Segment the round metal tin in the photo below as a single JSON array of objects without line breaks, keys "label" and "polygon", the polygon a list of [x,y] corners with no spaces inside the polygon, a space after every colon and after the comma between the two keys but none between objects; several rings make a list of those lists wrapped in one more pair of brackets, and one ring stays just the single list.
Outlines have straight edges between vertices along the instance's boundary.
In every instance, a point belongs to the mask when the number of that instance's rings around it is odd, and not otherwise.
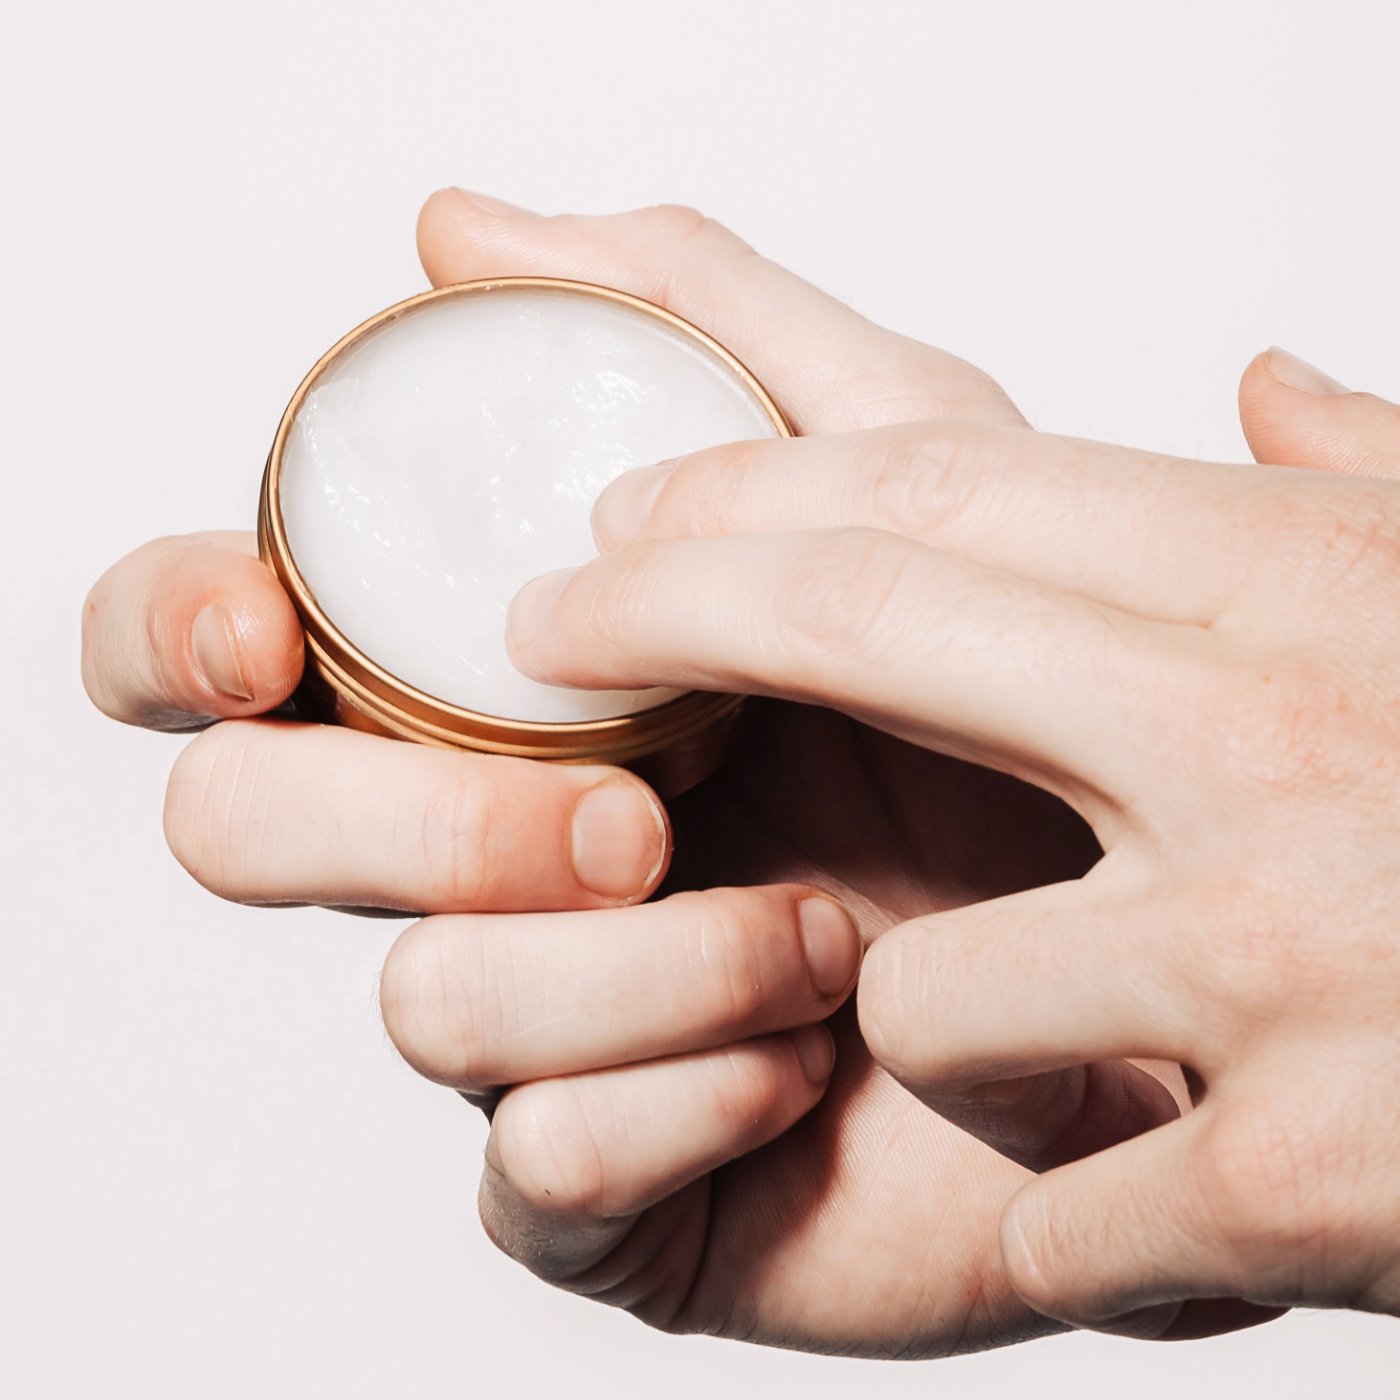
[{"label": "round metal tin", "polygon": [[704,347],[740,377],[761,404],[781,438],[794,435],[777,405],[752,373],[720,344],[687,321],[640,298],[593,284],[537,277],[508,277],[444,286],[391,306],[350,332],[323,355],[301,383],[282,416],[263,477],[258,519],[259,551],[289,595],[304,627],[306,650],[303,679],[293,699],[300,714],[310,719],[431,745],[564,763],[606,763],[627,767],[646,779],[664,797],[674,796],[706,777],[729,756],[746,728],[746,700],[743,696],[692,691],[650,709],[619,717],[571,723],[518,721],[482,714],[447,703],[400,680],[351,643],[324,612],[298,570],[287,540],[278,498],[284,446],[301,405],[327,369],[365,337],[420,308],[449,300],[523,289],[559,291],[619,303],[657,319]]}]

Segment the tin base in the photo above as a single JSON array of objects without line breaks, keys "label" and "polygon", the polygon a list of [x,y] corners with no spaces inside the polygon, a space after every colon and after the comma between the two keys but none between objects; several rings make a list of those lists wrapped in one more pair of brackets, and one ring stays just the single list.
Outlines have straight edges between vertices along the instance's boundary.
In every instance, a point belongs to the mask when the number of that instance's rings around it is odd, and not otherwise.
[{"label": "tin base", "polygon": [[[528,754],[539,761],[574,764],[600,763],[623,767],[641,777],[664,801],[678,796],[710,776],[730,757],[753,726],[758,706],[741,696],[717,695],[705,698],[728,703],[715,707],[700,723],[651,750],[621,758],[609,752],[551,757]],[[463,751],[502,754],[501,747],[475,744],[468,736],[412,732],[401,722],[404,717],[385,712],[364,697],[351,698],[332,682],[308,644],[302,680],[291,699],[299,716],[311,722],[334,724],[381,736]]]}]

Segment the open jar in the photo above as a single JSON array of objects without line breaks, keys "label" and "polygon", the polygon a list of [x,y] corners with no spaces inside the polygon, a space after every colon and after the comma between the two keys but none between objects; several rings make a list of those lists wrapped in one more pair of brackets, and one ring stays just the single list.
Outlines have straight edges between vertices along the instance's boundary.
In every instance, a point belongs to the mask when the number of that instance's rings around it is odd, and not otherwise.
[{"label": "open jar", "polygon": [[443,287],[397,304],[359,326],[324,355],[299,386],[282,417],[264,474],[258,520],[260,550],[293,601],[306,633],[306,662],[295,705],[305,717],[423,743],[560,762],[607,762],[635,770],[665,798],[685,790],[717,768],[741,737],[746,717],[744,697],[693,691],[587,691],[541,685],[513,670],[504,647],[506,612],[514,593],[530,578],[595,556],[588,516],[600,490],[623,471],[743,438],[792,436],[781,412],[757,380],[732,354],[690,323],[637,297],[585,283],[519,276]]}]

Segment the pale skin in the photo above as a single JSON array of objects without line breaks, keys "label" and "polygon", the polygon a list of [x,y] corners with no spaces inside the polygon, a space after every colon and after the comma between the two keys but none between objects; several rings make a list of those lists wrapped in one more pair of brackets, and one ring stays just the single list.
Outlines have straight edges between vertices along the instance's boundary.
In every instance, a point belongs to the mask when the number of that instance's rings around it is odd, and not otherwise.
[{"label": "pale skin", "polygon": [[[1220,1330],[1273,1315],[1228,1298],[1392,1306],[1389,1295],[1305,1272],[1298,1260],[1304,1215],[1269,1220],[1245,1184],[1182,1174],[1251,1108],[1312,1104],[1308,1088],[1365,1064],[1369,1093],[1388,1081],[1380,1033],[1368,1060],[1327,1058],[1328,1036],[1277,1009],[1280,957],[1314,1018],[1335,999],[1353,1033],[1386,991],[1375,971],[1348,979],[1306,939],[1299,848],[1332,862],[1311,893],[1385,885],[1353,848],[1379,851],[1385,820],[1307,827],[1308,797],[1245,783],[1244,698],[1220,715],[1201,701],[1247,675],[1250,717],[1275,702],[1258,675],[1287,639],[1304,579],[1297,547],[1249,615],[1247,660],[1200,651],[1252,578],[1247,544],[1293,537],[1259,524],[1258,506],[1327,511],[1344,546],[1352,508],[1379,512],[1390,486],[1181,463],[1032,435],[998,387],[966,364],[873,326],[685,210],[556,220],[444,191],[420,219],[420,252],[434,283],[521,272],[598,281],[656,300],[708,329],[748,362],[811,441],[727,450],[617,483],[595,515],[603,561],[527,591],[512,622],[518,665],[567,683],[734,685],[776,697],[736,764],[665,812],[630,775],[453,754],[257,717],[289,696],[301,667],[295,615],[243,535],[158,541],[115,566],[95,588],[85,615],[84,676],[99,706],[129,723],[207,730],[176,761],[165,818],[172,849],[197,878],[230,899],[432,911],[394,945],[381,986],[386,1027],[408,1060],[431,1077],[495,1105],[482,1189],[482,1218],[498,1244],[551,1282],[628,1308],[654,1325],[830,1351],[911,1357],[998,1344],[1077,1322],[1156,1337]],[[1290,387],[1307,369],[1278,354],[1254,362],[1241,387],[1241,416],[1257,457],[1292,465],[1375,472],[1398,460],[1395,410],[1380,401]],[[1293,875],[1290,938],[1267,917],[1223,953],[1195,927],[1223,904],[1215,841],[1246,889],[1261,869]],[[1213,1210],[1255,1205],[1231,1238],[1231,1266],[1188,1248]],[[687,581],[733,569],[749,588],[704,619],[686,611]],[[1380,929],[1327,908],[1354,961],[1388,947]],[[1190,1064],[1201,1107],[1192,1112],[1170,1060]],[[1313,626],[1301,669],[1336,659]],[[1163,972],[1187,965],[1195,1003]],[[794,586],[822,559],[822,592]],[[1331,730],[1307,729],[1321,768]],[[852,1012],[863,937],[874,942]],[[1373,809],[1384,754],[1370,750]],[[1337,609],[1360,606],[1332,580]]]}]

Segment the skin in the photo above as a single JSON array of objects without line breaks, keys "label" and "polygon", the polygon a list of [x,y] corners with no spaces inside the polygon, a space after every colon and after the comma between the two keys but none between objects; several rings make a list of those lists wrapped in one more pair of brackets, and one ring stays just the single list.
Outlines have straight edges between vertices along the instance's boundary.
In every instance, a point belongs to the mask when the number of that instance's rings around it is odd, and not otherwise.
[{"label": "skin", "polygon": [[[1005,1343],[1063,1327],[1026,1285],[997,1232],[1008,1207],[1053,1168],[1175,1120],[1189,1102],[1171,1059],[1071,1061],[1049,1077],[963,1089],[910,1071],[876,1034],[874,1044],[936,1114],[871,1057],[849,1001],[865,941],[919,919],[1081,886],[1112,831],[1077,780],[1047,781],[1038,766],[1009,762],[953,730],[915,734],[832,693],[845,712],[803,704],[818,692],[755,679],[773,698],[736,761],[664,813],[630,774],[440,752],[259,715],[278,709],[297,684],[302,650],[294,614],[243,534],[156,541],[115,566],[94,588],[84,615],[84,678],[96,703],[116,718],[164,729],[206,728],[175,762],[165,816],[171,849],[215,893],[244,901],[432,912],[400,937],[385,966],[381,998],[387,1029],[410,1063],[493,1112],[481,1216],[496,1243],[548,1281],[626,1308],[656,1326],[850,1354],[928,1356]],[[690,211],[663,209],[601,219],[541,218],[491,200],[446,190],[429,201],[419,222],[420,254],[435,284],[517,272],[594,280],[645,296],[699,323],[741,355],[805,434],[887,433],[909,420],[960,439],[978,425],[998,442],[1037,443],[1000,389],[972,366],[869,324]],[[1325,426],[1308,416],[1314,396],[1287,387],[1262,356],[1244,376],[1242,421],[1278,461],[1313,454]],[[1275,1313],[1230,1301],[1233,1287],[1110,1324],[1139,1336],[1186,1336],[1255,1322]],[[642,637],[621,631],[618,650],[563,647],[557,617],[517,653],[524,668],[641,666]],[[636,546],[624,546],[568,588],[583,610],[588,590]],[[708,529],[672,523],[665,540],[708,548]],[[609,497],[624,533],[626,490]],[[600,544],[618,545],[600,511]]]},{"label": "skin", "polygon": [[[601,561],[534,581],[514,602],[511,653],[522,671],[560,684],[682,684],[819,702],[919,746],[973,760],[1057,794],[1088,821],[1106,854],[1084,877],[913,918],[887,931],[868,953],[859,987],[859,1028],[877,1063],[947,1120],[1038,1173],[1009,1202],[1000,1221],[1002,1260],[1013,1289],[1039,1312],[1084,1326],[1146,1330],[1211,1297],[1400,1312],[1400,1055],[1394,1036],[1400,981],[1395,845],[1400,833],[1400,665],[1400,504],[1398,411],[1274,350],[1250,367],[1240,397],[1252,443],[1299,466],[1219,466],[965,422],[916,423],[789,443],[737,444],[620,478],[594,508]],[[1166,1058],[1186,1066],[1194,1112],[1066,1152],[1062,1104],[1075,1101],[1077,1122],[1127,1122],[1151,1088],[1110,1057]]]}]

